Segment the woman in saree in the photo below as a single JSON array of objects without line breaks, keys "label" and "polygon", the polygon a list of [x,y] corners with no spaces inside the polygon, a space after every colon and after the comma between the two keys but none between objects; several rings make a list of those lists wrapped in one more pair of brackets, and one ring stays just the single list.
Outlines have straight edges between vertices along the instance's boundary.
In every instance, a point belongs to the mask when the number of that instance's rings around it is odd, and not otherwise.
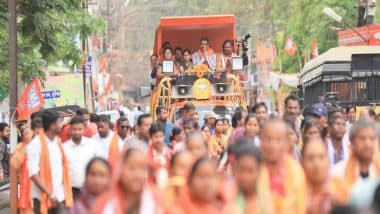
[{"label": "woman in saree", "polygon": [[182,151],[175,153],[172,157],[170,164],[170,173],[169,182],[165,192],[166,201],[171,205],[174,205],[176,200],[179,196],[180,191],[186,183],[186,178],[189,171],[193,163],[193,157],[190,152],[186,151]]},{"label": "woman in saree", "polygon": [[249,142],[239,141],[241,142],[236,144],[233,152],[234,160],[232,164],[234,173],[237,190],[234,199],[234,203],[236,214],[243,214],[274,213],[273,206],[270,199],[269,190],[265,190],[261,188],[259,188],[258,181],[261,164],[262,163],[260,150],[255,146]]},{"label": "woman in saree", "polygon": [[184,73],[189,70],[193,68],[193,64],[192,60],[191,51],[188,49],[184,49],[183,56],[184,57],[183,60],[180,65],[180,73]]},{"label": "woman in saree", "polygon": [[164,61],[172,61],[173,63],[173,73],[170,74],[170,73],[166,75],[174,75],[177,74],[179,69],[179,65],[178,63],[173,61],[173,50],[169,47],[165,47],[164,50],[164,57],[163,61],[162,61],[158,64],[157,71],[156,80],[157,78],[157,84],[160,82],[163,77],[165,77],[166,74],[164,73],[163,69],[163,65]]},{"label": "woman in saree", "polygon": [[109,185],[111,178],[111,167],[109,163],[105,159],[98,157],[94,157],[96,158],[91,159],[87,165],[85,171],[85,182],[84,187],[81,191],[81,196],[75,201],[74,206],[67,212],[70,214],[78,214],[89,213],[96,200],[100,195],[106,191]]},{"label": "woman in saree", "polygon": [[215,122],[215,133],[211,135],[211,136],[208,143],[208,149],[209,155],[213,158],[214,158],[218,159],[226,147],[228,138],[225,134],[224,136],[224,124],[223,119],[217,119]]},{"label": "woman in saree", "polygon": [[113,183],[111,189],[102,195],[96,203],[96,205],[92,213],[101,214],[122,214],[127,213],[131,214],[146,213],[150,213],[159,214],[170,213],[161,202],[162,201],[158,195],[152,187],[148,185],[149,162],[142,148],[133,147],[127,148],[121,158],[118,168],[115,169],[113,179]]},{"label": "woman in saree", "polygon": [[210,159],[206,156],[200,158],[195,162],[190,171],[187,179],[187,183],[185,187],[181,189],[181,192],[177,204],[182,212],[186,214],[201,213],[214,214],[233,213],[229,204],[226,196],[225,191],[221,191],[220,187],[224,186],[218,182],[222,182],[217,172],[217,164],[215,160]]}]

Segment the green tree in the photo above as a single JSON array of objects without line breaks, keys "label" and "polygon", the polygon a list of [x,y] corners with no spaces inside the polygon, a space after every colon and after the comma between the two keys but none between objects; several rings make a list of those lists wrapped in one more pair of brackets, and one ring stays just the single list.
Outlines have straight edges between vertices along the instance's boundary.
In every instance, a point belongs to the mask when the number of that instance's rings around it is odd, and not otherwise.
[{"label": "green tree", "polygon": [[[50,64],[62,61],[73,67],[80,63],[82,56],[81,50],[77,47],[76,40],[85,38],[94,33],[101,33],[105,28],[105,22],[100,18],[91,16],[83,8],[84,0],[20,0],[17,5],[18,29],[18,71],[22,80],[28,83],[36,76],[44,78],[43,68]],[[1,50],[0,55],[0,100],[8,94],[8,80],[9,76],[8,67],[8,45],[7,0],[0,0],[0,46]]]},{"label": "green tree", "polygon": [[[276,39],[279,50],[279,56],[282,63],[282,67],[285,72],[293,73],[300,71],[299,66],[298,57],[289,57],[284,52],[285,39],[289,35],[291,36],[297,45],[302,63],[303,64],[305,56],[310,53],[312,40],[317,38],[319,52],[322,53],[333,47],[337,47],[337,32],[332,30],[331,27],[340,27],[345,28],[345,26],[335,22],[322,13],[323,8],[327,6],[332,8],[346,20],[351,26],[355,26],[357,17],[355,8],[356,0],[348,0],[344,1],[334,0],[310,0],[306,1],[302,0],[293,0],[292,3],[291,11],[295,11],[284,17],[283,18],[284,22],[283,24],[284,28],[277,32]],[[272,8],[277,8],[274,4]]]}]

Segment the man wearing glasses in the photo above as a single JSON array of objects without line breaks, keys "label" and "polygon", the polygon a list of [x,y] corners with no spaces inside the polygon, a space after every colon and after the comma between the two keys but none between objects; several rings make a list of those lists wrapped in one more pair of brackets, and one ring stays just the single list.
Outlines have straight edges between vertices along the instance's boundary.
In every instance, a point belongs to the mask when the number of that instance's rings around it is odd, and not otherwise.
[{"label": "man wearing glasses", "polygon": [[212,49],[209,45],[209,41],[207,37],[202,37],[200,40],[200,49],[196,52],[194,53],[192,58],[193,62],[193,65],[196,66],[202,64],[204,64],[208,66],[211,70],[215,70],[216,68],[216,55]]},{"label": "man wearing glasses", "polygon": [[130,131],[131,127],[130,127],[128,119],[124,117],[121,117],[117,122],[118,127],[117,128],[117,133],[119,137],[119,140],[120,148],[123,148],[127,140],[130,136]]}]

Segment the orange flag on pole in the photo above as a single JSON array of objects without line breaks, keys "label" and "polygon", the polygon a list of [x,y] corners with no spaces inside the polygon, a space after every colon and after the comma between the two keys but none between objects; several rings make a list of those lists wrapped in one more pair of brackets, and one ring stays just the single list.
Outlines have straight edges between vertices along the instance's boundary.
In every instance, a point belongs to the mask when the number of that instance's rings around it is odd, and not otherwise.
[{"label": "orange flag on pole", "polygon": [[108,58],[108,54],[107,53],[99,59],[98,64],[99,62],[99,67],[101,72],[105,72],[106,70]]},{"label": "orange flag on pole", "polygon": [[19,120],[27,120],[30,116],[33,113],[38,111],[44,106],[45,102],[41,91],[41,87],[39,79],[35,77],[32,82],[28,85],[23,94],[17,105],[18,119]]},{"label": "orange flag on pole", "polygon": [[296,54],[297,48],[297,47],[293,40],[289,35],[286,40],[285,47],[285,49],[284,47],[286,53],[288,54],[286,55],[293,56]]},{"label": "orange flag on pole", "polygon": [[318,57],[319,53],[318,52],[318,44],[316,39],[313,39],[312,42],[312,54],[311,52],[312,58],[314,58]]}]

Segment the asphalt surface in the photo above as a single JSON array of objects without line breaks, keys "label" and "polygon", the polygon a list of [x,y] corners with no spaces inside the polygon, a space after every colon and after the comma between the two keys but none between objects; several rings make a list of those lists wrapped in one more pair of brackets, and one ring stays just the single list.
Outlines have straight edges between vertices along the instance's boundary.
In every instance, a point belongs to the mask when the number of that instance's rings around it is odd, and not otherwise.
[{"label": "asphalt surface", "polygon": [[10,205],[9,202],[9,180],[7,179],[4,181],[0,182],[0,214],[8,214],[9,212]]}]

